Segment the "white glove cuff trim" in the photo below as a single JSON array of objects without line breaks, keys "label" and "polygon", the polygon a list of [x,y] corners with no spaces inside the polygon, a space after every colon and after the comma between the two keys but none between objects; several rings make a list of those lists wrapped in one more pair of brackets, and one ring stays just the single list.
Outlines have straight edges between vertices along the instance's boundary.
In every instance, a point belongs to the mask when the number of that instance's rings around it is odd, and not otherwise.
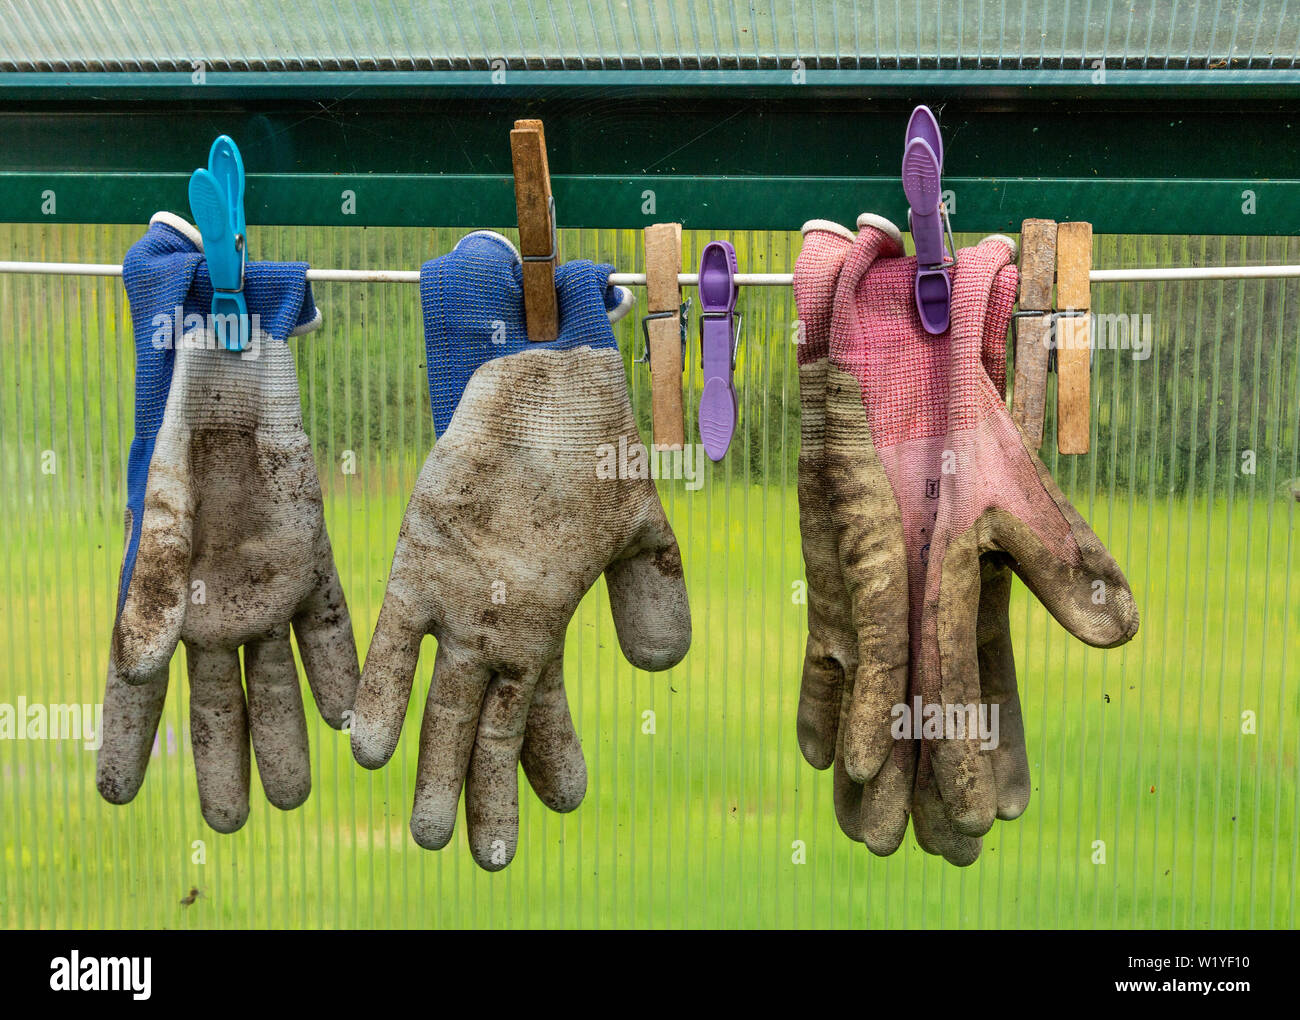
[{"label": "white glove cuff trim", "polygon": [[868,227],[873,227],[885,233],[901,248],[902,244],[902,238],[898,227],[890,220],[877,214],[863,213],[857,218],[857,226],[859,230]]},{"label": "white glove cuff trim", "polygon": [[458,247],[467,239],[477,236],[489,238],[499,242],[508,248],[518,262],[522,263],[522,258],[515,244],[510,241],[507,237],[497,232],[489,230],[476,230],[464,236],[454,247]]},{"label": "white glove cuff trim", "polygon": [[801,234],[805,236],[810,232],[821,230],[837,234],[851,241],[854,237],[853,232],[842,225],[825,219],[813,219],[804,223],[801,229]]},{"label": "white glove cuff trim", "polygon": [[987,236],[981,240],[981,244],[991,240],[1000,240],[1011,248],[1013,260],[1018,257],[1018,246],[1015,240],[1008,236],[1003,234],[993,234]]},{"label": "white glove cuff trim", "polygon": [[636,304],[635,296],[630,288],[616,286],[612,288],[620,295],[619,303],[613,308],[607,311],[608,320],[612,324],[617,322],[628,314]]},{"label": "white glove cuff trim", "polygon": [[159,211],[150,218],[149,227],[159,223],[170,227],[187,237],[199,250],[203,251],[202,235],[197,228],[178,215],[167,211]]}]

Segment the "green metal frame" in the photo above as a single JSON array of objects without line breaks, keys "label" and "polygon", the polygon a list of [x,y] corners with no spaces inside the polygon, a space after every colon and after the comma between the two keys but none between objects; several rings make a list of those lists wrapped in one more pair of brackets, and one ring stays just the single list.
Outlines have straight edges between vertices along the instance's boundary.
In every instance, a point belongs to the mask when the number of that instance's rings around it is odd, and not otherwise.
[{"label": "green metal frame", "polygon": [[865,71],[810,69],[762,71],[508,71],[496,82],[488,72],[209,73],[201,86],[183,74],[7,74],[0,83],[0,222],[142,222],[158,208],[187,210],[186,182],[219,132],[236,138],[248,168],[247,216],[252,224],[473,226],[514,222],[508,131],[517,116],[545,119],[559,223],[565,227],[634,228],[667,219],[704,229],[794,229],[814,215],[850,221],[867,208],[903,222],[907,209],[898,182],[902,126],[913,103],[924,101],[940,107],[947,144],[945,184],[955,195],[953,228],[971,231],[1015,230],[1027,215],[1090,221],[1101,233],[1300,234],[1300,71],[1186,71]]}]

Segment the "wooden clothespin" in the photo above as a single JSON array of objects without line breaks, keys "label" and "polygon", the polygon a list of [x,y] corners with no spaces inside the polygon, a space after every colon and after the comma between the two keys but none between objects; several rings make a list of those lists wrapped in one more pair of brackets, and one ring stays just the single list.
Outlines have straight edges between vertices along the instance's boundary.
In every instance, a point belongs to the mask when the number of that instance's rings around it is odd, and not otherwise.
[{"label": "wooden clothespin", "polygon": [[1092,228],[1090,222],[1060,223],[1057,232],[1057,305],[1056,328],[1057,403],[1057,443],[1060,454],[1084,454],[1090,450],[1090,380],[1091,358],[1090,329],[1090,278],[1092,243]]},{"label": "wooden clothespin", "polygon": [[555,340],[558,334],[558,309],[554,278],[557,258],[555,209],[550,180],[543,124],[541,120],[522,119],[516,121],[510,137],[521,256],[527,333],[530,341],[543,342]]},{"label": "wooden clothespin", "polygon": [[1029,219],[1022,222],[1020,245],[1019,309],[1016,313],[1016,336],[1012,417],[1035,450],[1042,444],[1053,305],[1053,293],[1056,269],[1057,223],[1051,220]]},{"label": "wooden clothespin", "polygon": [[645,228],[645,259],[648,314],[643,319],[652,379],[652,404],[653,446],[662,449],[684,449],[685,438],[682,387],[683,359],[681,319],[681,293],[678,276],[681,270],[681,223],[652,224]]},{"label": "wooden clothespin", "polygon": [[1035,450],[1042,446],[1047,376],[1054,363],[1057,380],[1057,444],[1060,454],[1088,453],[1090,441],[1090,279],[1092,229],[1090,223],[1059,223],[1031,218],[1021,223],[1019,309],[1015,314],[1016,330],[1015,366],[1012,417]]}]

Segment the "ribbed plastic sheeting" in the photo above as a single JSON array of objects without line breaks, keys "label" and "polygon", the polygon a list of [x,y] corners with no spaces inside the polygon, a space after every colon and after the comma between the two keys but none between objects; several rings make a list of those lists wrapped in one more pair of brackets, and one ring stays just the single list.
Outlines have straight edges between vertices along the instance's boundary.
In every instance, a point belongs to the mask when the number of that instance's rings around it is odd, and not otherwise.
[{"label": "ribbed plastic sheeting", "polygon": [[[308,712],[315,788],[304,807],[286,814],[268,805],[254,781],[252,817],[238,835],[218,836],[201,821],[191,758],[183,651],[177,655],[162,729],[141,795],[124,808],[105,804],[94,789],[94,752],[79,739],[0,739],[0,926],[512,926],[529,925],[1295,927],[1300,856],[1300,506],[1291,493],[1300,476],[1300,280],[1095,286],[1093,298],[1116,348],[1095,352],[1092,453],[1070,459],[1047,452],[1047,465],[1126,570],[1144,617],[1137,639],[1117,651],[1090,650],[1065,634],[1018,582],[1011,615],[1034,784],[1026,815],[995,827],[977,864],[961,871],[919,852],[910,834],[896,856],[878,860],[836,828],[829,777],[801,760],[794,725],[805,621],[795,477],[799,424],[790,290],[742,290],[741,430],[730,453],[694,490],[677,480],[660,485],[682,547],[696,637],[685,663],[666,674],[637,673],[622,660],[599,583],[569,629],[565,677],[591,774],[587,801],[571,816],[552,815],[523,787],[520,853],[506,872],[489,876],[471,862],[462,827],[444,852],[421,851],[407,834],[422,698],[434,657],[427,640],[403,741],[389,766],[372,774],[353,764],[346,739]],[[0,634],[0,707],[94,705],[101,697],[121,546],[125,451],[130,440],[132,349],[121,281],[0,276],[0,286]],[[335,553],[363,652],[372,633],[404,504],[431,441],[418,297],[412,285],[316,285],[325,328],[296,342],[307,428],[315,444]],[[412,268],[456,239],[450,231],[257,229],[252,254],[330,266]],[[1295,239],[1102,237],[1096,239],[1096,264],[1111,266],[1300,262]],[[15,258],[116,261],[138,228],[0,227],[0,249]],[[635,233],[563,232],[560,251],[639,268],[640,237]],[[789,271],[798,234],[732,234],[742,271]],[[618,328],[641,425],[648,423],[649,375],[630,363],[638,327],[632,318]],[[687,408],[698,403],[698,339],[693,327]],[[687,233],[685,261],[695,262],[709,236]]]},{"label": "ribbed plastic sheeting", "polygon": [[268,5],[261,0],[13,0],[0,7],[0,70],[190,70],[196,61],[213,70],[459,69],[492,67],[494,60],[513,68],[654,69],[668,67],[776,67],[800,60],[813,67],[921,67],[1079,68],[1101,59],[1114,68],[1294,67],[1300,33],[1300,6],[1279,0],[1160,0],[1137,4],[1088,0],[880,0],[874,3],[797,0],[785,3],[694,3],[687,0],[475,0],[436,0],[416,5],[392,0],[294,0]]}]

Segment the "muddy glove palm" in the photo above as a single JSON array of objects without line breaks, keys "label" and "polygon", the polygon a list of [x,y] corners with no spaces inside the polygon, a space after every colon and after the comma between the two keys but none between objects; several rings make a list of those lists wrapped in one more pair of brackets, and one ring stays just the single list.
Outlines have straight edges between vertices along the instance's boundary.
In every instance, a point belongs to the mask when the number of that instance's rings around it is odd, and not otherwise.
[{"label": "muddy glove palm", "polygon": [[603,571],[619,640],[626,658],[640,669],[663,670],[679,662],[690,645],[690,622],[679,551],[651,480],[606,477],[598,468],[608,451],[638,442],[621,358],[608,323],[608,268],[572,261],[556,272],[561,331],[552,343],[530,343],[525,335],[519,258],[507,240],[479,232],[423,268],[422,287],[435,422],[440,434],[419,475],[401,527],[384,602],[363,671],[352,735],[354,756],[365,767],[380,767],[395,751],[408,703],[422,638],[433,633],[439,644],[426,700],[410,829],[421,847],[441,849],[451,837],[462,786],[470,848],[480,867],[498,871],[514,857],[518,833],[518,764],[544,803],[558,811],[574,808],[585,790],[585,770],[561,686],[565,630],[581,599]]},{"label": "muddy glove palm", "polygon": [[[190,689],[190,734],[203,816],[215,830],[231,833],[242,826],[249,811],[250,735],[266,797],[279,808],[297,807],[311,792],[306,720],[289,637],[291,624],[315,699],[328,724],[338,729],[353,699],[359,672],[353,635],[323,519],[321,491],[309,440],[303,430],[296,372],[285,340],[320,324],[301,264],[248,263],[245,294],[256,321],[250,358],[220,349],[209,327],[176,329],[172,312],[205,317],[212,295],[197,231],[178,218],[161,213],[126,258],[123,271],[137,336],[136,431],[129,462],[127,536],[104,708],[104,740],[98,759],[98,787],[107,800],[120,804],[133,798],[143,779],[166,693],[169,664],[178,640],[186,644]],[[241,680],[239,647],[243,646],[247,697]]]},{"label": "muddy glove palm", "polygon": [[[1015,427],[980,357],[990,332],[1004,335],[1017,279],[1006,239],[991,239],[960,253],[953,274],[951,327],[935,338],[922,331],[914,304],[915,259],[879,258],[866,246],[855,243],[840,274],[832,328],[827,393],[828,438],[838,434],[845,460],[888,512],[860,522],[860,536],[847,541],[870,544],[883,529],[892,545],[878,545],[873,573],[880,579],[871,605],[908,604],[909,627],[859,651],[892,677],[891,690],[906,669],[910,709],[923,722],[938,720],[942,737],[924,728],[913,805],[917,837],[923,847],[961,865],[973,862],[996,815],[1017,813],[1019,777],[1004,774],[1007,804],[999,806],[998,756],[981,747],[980,736],[955,724],[1008,696],[995,685],[1015,682],[1009,640],[1003,641],[1007,589],[1003,569],[1010,566],[1069,631],[1094,646],[1109,647],[1125,642],[1135,633],[1139,616],[1126,580],[1099,540],[1061,493]],[[827,454],[831,475],[841,468],[833,451]],[[870,757],[857,764],[869,776],[876,762]]]}]

